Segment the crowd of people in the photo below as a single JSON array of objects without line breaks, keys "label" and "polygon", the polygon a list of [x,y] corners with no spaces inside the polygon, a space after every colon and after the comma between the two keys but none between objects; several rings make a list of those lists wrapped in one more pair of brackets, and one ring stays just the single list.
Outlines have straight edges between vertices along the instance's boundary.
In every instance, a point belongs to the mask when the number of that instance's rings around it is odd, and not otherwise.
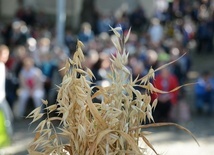
[{"label": "crowd of people", "polygon": [[[75,32],[71,29],[66,29],[65,38],[65,42],[66,48],[56,47],[55,28],[49,25],[44,15],[39,14],[28,8],[26,9],[22,8],[18,10],[10,24],[1,26],[0,37],[0,43],[9,48],[10,52],[9,59],[6,64],[7,69],[6,84],[6,97],[17,118],[23,118],[26,114],[29,97],[33,101],[35,108],[41,104],[41,99],[47,99],[51,104],[55,104],[55,98],[57,93],[55,85],[60,84],[63,74],[59,69],[63,66],[66,59],[72,56],[75,50],[77,38],[85,44],[83,51],[86,57],[86,64],[93,72],[96,78],[96,83],[103,86],[107,85],[107,75],[110,70],[110,57],[116,50],[112,42],[115,38],[109,26],[114,27],[121,27],[125,35],[131,27],[131,33],[126,48],[130,55],[128,65],[134,77],[144,76],[151,67],[156,68],[171,61],[181,58],[167,68],[157,73],[157,77],[154,83],[157,87],[165,91],[169,91],[187,82],[187,75],[191,68],[192,64],[191,56],[189,54],[192,50],[197,54],[205,53],[210,55],[213,51],[214,27],[214,4],[213,0],[202,0],[194,1],[176,0],[172,1],[156,0],[156,10],[152,18],[148,18],[142,6],[137,7],[134,11],[130,12],[127,10],[119,10],[114,14],[103,14],[99,12],[96,23],[92,24],[87,22],[82,23],[79,31]],[[175,92],[163,95],[157,94],[159,100],[154,117],[158,121],[167,121],[171,120],[170,113],[172,107],[178,103],[184,95],[185,88]],[[201,113],[203,104],[207,101],[207,96],[210,96],[208,105],[212,107],[214,103],[213,98],[214,88],[213,81],[206,90],[204,87],[203,93],[201,87],[205,86],[206,81],[211,81],[211,76],[207,76],[207,72],[202,74],[202,78],[199,79],[199,85],[196,86],[196,107]],[[213,108],[209,108],[209,113],[213,113]]]}]

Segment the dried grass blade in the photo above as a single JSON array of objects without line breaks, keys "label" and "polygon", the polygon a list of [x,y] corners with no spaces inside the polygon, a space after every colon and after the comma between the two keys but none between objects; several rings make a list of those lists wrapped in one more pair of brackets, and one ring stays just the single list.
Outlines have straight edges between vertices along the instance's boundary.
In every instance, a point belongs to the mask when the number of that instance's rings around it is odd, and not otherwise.
[{"label": "dried grass blade", "polygon": [[158,155],[157,151],[156,151],[148,139],[142,134],[141,135],[141,136],[143,140],[147,145],[148,146],[154,151],[156,155]]},{"label": "dried grass blade", "polygon": [[33,141],[35,142],[36,141],[40,138],[41,134],[40,132],[36,132],[35,136]]},{"label": "dried grass blade", "polygon": [[117,49],[119,51],[121,51],[121,47],[118,41],[119,40],[113,40],[112,38],[112,41],[114,45]]},{"label": "dried grass blade", "polygon": [[152,104],[152,108],[156,108],[158,101],[157,97],[153,102]]},{"label": "dried grass blade", "polygon": [[79,48],[83,48],[84,46],[84,44],[79,40],[77,40],[77,45]]},{"label": "dried grass blade", "polygon": [[48,104],[48,101],[47,100],[43,100],[42,98],[42,103],[46,105]]},{"label": "dried grass blade", "polygon": [[125,140],[126,138],[126,140],[131,147],[132,147],[133,151],[135,151],[135,153],[140,154],[141,154],[139,148],[133,138],[128,134],[122,131],[118,130],[112,130],[106,129],[108,130],[101,131],[98,135],[96,141],[92,147],[90,151],[91,151],[90,154],[90,155],[94,155],[93,154],[97,146],[103,138],[104,137],[108,134],[111,133],[115,133],[113,132],[119,133]]},{"label": "dried grass blade", "polygon": [[134,139],[128,134],[124,132],[119,130],[120,131],[116,131],[122,136],[123,136],[123,139],[124,137],[127,141],[129,145],[130,144],[132,148],[135,152],[135,153],[140,154],[141,154],[141,153],[138,146],[137,145]]},{"label": "dried grass blade", "polygon": [[93,116],[98,122],[100,125],[97,126],[102,129],[106,129],[108,127],[106,123],[101,116],[98,111],[94,104],[92,103],[91,98],[88,97],[87,102],[89,108]]},{"label": "dried grass blade", "polygon": [[33,121],[29,124],[31,124],[37,121],[42,118],[44,114],[42,113],[39,114],[33,118]]},{"label": "dried grass blade", "polygon": [[156,69],[155,72],[156,72],[168,66],[182,58],[185,54],[186,56],[186,53],[185,53],[177,59],[168,63],[165,64]]},{"label": "dried grass blade", "polygon": [[52,121],[58,121],[56,120],[61,121],[62,121],[62,118],[60,117],[52,117],[47,120]]},{"label": "dried grass blade", "polygon": [[169,93],[169,92],[158,89],[155,87],[154,87],[152,83],[149,83],[147,89],[151,91],[152,92],[165,94],[163,93]]},{"label": "dried grass blade", "polygon": [[92,80],[92,78],[96,79],[96,78],[91,70],[92,69],[87,68],[87,72],[91,80]]},{"label": "dried grass blade", "polygon": [[92,95],[91,99],[92,98],[93,99],[97,97],[98,97],[98,96],[103,94],[101,90],[100,90],[96,92]]},{"label": "dried grass blade", "polygon": [[51,105],[45,108],[47,110],[49,110],[49,113],[52,112],[57,109],[57,105],[56,104],[52,104],[54,105]]},{"label": "dried grass blade", "polygon": [[31,112],[29,113],[31,114],[27,114],[29,115],[25,118],[29,118],[36,117],[34,116],[39,114],[41,110],[41,106],[36,108]]},{"label": "dried grass blade", "polygon": [[37,124],[37,126],[34,131],[35,132],[36,130],[37,132],[39,128],[41,133],[42,131],[43,130],[46,123],[46,120],[44,120],[40,122],[38,126]]},{"label": "dried grass blade", "polygon": [[172,90],[168,91],[170,92],[172,92],[176,91],[181,88],[187,86],[197,84],[195,83],[187,83],[189,84],[185,84],[177,87]]},{"label": "dried grass blade", "polygon": [[66,67],[63,67],[57,71],[61,71],[65,69],[66,69]]},{"label": "dried grass blade", "polygon": [[125,44],[128,40],[130,35],[131,29],[130,27],[128,31],[128,32],[125,38]]},{"label": "dried grass blade", "polygon": [[28,150],[29,154],[34,155],[43,155],[45,154],[37,151],[34,151],[30,149]]},{"label": "dried grass blade", "polygon": [[190,135],[195,141],[198,145],[199,147],[200,145],[196,138],[192,133],[192,132],[187,129],[184,127],[175,123],[152,123],[154,124],[149,124],[143,125],[136,127],[130,129],[130,131],[137,130],[141,128],[142,129],[156,127],[170,126],[174,126],[184,131]]},{"label": "dried grass blade", "polygon": [[111,29],[118,38],[120,38],[120,33],[116,30],[119,28],[114,28],[109,25]]}]

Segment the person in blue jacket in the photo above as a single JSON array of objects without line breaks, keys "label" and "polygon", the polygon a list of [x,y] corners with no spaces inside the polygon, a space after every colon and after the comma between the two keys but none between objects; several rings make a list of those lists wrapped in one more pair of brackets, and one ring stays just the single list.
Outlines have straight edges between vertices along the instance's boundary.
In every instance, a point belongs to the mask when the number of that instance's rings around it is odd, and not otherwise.
[{"label": "person in blue jacket", "polygon": [[214,93],[214,81],[212,77],[210,72],[208,71],[203,71],[201,75],[197,80],[197,82],[195,86],[195,98],[196,108],[198,113],[206,112],[208,114],[212,114],[213,110],[214,98],[213,99]]}]

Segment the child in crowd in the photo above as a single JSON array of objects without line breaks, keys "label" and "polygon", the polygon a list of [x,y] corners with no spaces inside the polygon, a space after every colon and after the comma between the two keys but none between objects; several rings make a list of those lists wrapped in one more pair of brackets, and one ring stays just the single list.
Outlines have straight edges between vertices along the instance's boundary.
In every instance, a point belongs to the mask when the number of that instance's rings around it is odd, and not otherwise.
[{"label": "child in crowd", "polygon": [[19,77],[20,85],[18,93],[18,105],[18,118],[23,117],[25,113],[27,103],[29,98],[32,98],[33,102],[35,107],[39,107],[42,103],[41,100],[44,96],[44,88],[43,86],[44,82],[43,75],[40,69],[34,65],[34,60],[30,57],[26,57],[23,62],[24,62],[23,68],[21,70]]},{"label": "child in crowd", "polygon": [[213,110],[214,98],[213,100],[214,92],[214,82],[212,78],[211,77],[211,73],[208,71],[203,71],[200,77],[199,77],[195,86],[195,100],[197,112],[200,114],[201,113],[204,111],[208,114],[212,114]]}]

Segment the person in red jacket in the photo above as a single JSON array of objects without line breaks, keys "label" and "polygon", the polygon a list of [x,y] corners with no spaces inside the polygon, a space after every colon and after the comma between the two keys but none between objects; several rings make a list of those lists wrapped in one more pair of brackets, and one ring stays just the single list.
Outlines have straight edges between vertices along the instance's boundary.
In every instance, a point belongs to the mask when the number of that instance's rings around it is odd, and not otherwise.
[{"label": "person in red jacket", "polygon": [[153,82],[155,88],[156,87],[157,89],[170,93],[153,93],[152,96],[153,99],[157,98],[158,99],[158,103],[155,109],[154,114],[154,118],[155,122],[158,122],[169,121],[169,115],[172,105],[174,105],[177,103],[178,99],[178,90],[171,92],[169,92],[179,86],[178,80],[176,76],[170,71],[170,68],[163,68],[158,74],[155,78]]}]

